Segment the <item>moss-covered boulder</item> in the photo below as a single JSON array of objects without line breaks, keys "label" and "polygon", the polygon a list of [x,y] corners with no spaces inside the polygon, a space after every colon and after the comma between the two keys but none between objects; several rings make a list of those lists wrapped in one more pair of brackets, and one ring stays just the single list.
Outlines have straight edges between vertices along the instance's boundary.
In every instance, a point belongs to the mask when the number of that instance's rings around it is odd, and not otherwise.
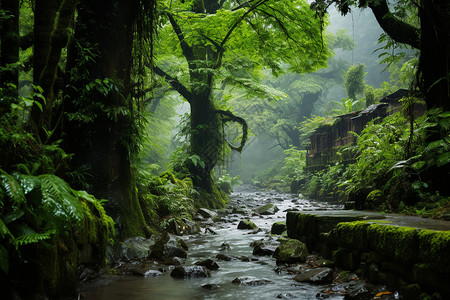
[{"label": "moss-covered boulder", "polygon": [[271,230],[271,234],[281,235],[285,230],[286,232],[286,222],[284,221],[279,221],[281,222],[276,222],[272,224]]},{"label": "moss-covered boulder", "polygon": [[160,261],[164,261],[169,258],[174,257],[187,258],[187,253],[188,247],[184,240],[178,237],[166,233],[159,238],[152,248],[150,254],[150,258],[156,259]]},{"label": "moss-covered boulder", "polygon": [[250,220],[246,219],[247,220],[241,220],[238,225],[237,229],[249,229],[254,230],[258,229],[258,226]]},{"label": "moss-covered boulder", "polygon": [[298,240],[287,238],[289,239],[281,239],[280,244],[276,249],[273,255],[277,262],[277,263],[292,263],[305,262],[308,255],[308,251],[305,244]]},{"label": "moss-covered boulder", "polygon": [[262,215],[270,215],[274,214],[279,211],[278,207],[275,204],[269,203],[254,209],[255,213]]}]

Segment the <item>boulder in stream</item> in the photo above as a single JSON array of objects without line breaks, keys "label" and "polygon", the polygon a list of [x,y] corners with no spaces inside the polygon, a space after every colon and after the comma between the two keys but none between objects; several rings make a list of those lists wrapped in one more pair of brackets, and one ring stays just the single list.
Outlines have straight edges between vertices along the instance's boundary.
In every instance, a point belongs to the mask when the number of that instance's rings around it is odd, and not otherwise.
[{"label": "boulder in stream", "polygon": [[287,228],[286,226],[286,222],[284,221],[279,221],[281,222],[277,222],[273,223],[272,227],[271,228],[271,234],[281,235]]},{"label": "boulder in stream", "polygon": [[170,234],[165,233],[161,238],[157,240],[155,244],[152,248],[150,255],[150,257],[158,260],[163,261],[171,257],[176,257],[187,258],[187,253],[188,247],[184,240],[180,238]]},{"label": "boulder in stream", "polygon": [[204,259],[206,260],[198,261],[194,264],[198,266],[203,266],[210,270],[216,270],[220,268],[218,264],[213,260],[211,259]]},{"label": "boulder in stream", "polygon": [[269,204],[266,204],[257,208],[254,210],[257,214],[262,215],[270,215],[274,214],[279,211],[278,207],[275,205],[271,203],[267,203]]},{"label": "boulder in stream", "polygon": [[276,249],[273,255],[273,257],[277,260],[277,264],[282,263],[290,263],[305,262],[308,255],[308,251],[306,245],[300,241],[295,239],[284,238],[280,240],[280,245]]},{"label": "boulder in stream", "polygon": [[253,250],[253,255],[260,256],[271,256],[274,254],[276,247],[277,246],[271,245],[267,245],[261,244],[263,245],[257,245]]},{"label": "boulder in stream", "polygon": [[331,283],[333,279],[333,270],[329,268],[314,268],[316,269],[311,269],[298,274],[294,277],[294,280],[298,282],[306,282],[314,284],[324,284]]},{"label": "boulder in stream", "polygon": [[258,229],[257,225],[251,221],[247,219],[248,220],[241,220],[238,225],[237,229],[250,229],[254,230]]},{"label": "boulder in stream", "polygon": [[273,284],[273,282],[269,280],[265,279],[257,279],[256,277],[250,276],[242,276],[244,277],[239,277],[234,279],[232,282],[232,283],[237,284],[241,284],[255,286],[270,284]]},{"label": "boulder in stream", "polygon": [[153,238],[149,239],[139,236],[135,236],[137,237],[132,237],[128,238],[122,242],[119,251],[120,253],[117,254],[117,258],[120,260],[142,260],[147,259],[150,253],[150,247],[154,245],[159,237],[158,235]]},{"label": "boulder in stream", "polygon": [[213,219],[218,217],[218,214],[216,212],[203,208],[199,208],[197,212],[197,214],[198,214],[205,219],[209,219],[209,218]]},{"label": "boulder in stream", "polygon": [[178,266],[173,269],[170,275],[175,278],[201,278],[210,277],[211,275],[209,271],[206,267],[196,265],[194,266]]}]

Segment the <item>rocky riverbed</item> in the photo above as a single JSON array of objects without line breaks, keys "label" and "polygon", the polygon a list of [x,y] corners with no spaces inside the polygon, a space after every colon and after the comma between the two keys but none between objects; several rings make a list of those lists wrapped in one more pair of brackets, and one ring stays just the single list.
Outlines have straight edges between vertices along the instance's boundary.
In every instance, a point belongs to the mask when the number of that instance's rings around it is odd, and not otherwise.
[{"label": "rocky riverbed", "polygon": [[184,220],[168,220],[166,228],[173,233],[156,235],[149,239],[138,237],[128,239],[116,247],[115,253],[111,253],[111,261],[115,262],[109,269],[97,274],[86,268],[82,271],[80,279],[85,282],[81,287],[79,297],[85,299],[231,299],[287,299],[291,298],[308,299],[402,299],[401,295],[394,291],[388,291],[385,286],[373,286],[358,278],[356,274],[335,268],[333,263],[309,252],[306,245],[297,240],[287,239],[284,222],[288,211],[320,211],[342,209],[339,203],[326,203],[307,200],[300,195],[295,195],[261,191],[252,187],[244,186],[239,188],[231,195],[229,206],[225,209],[214,211],[199,209],[194,221]]}]

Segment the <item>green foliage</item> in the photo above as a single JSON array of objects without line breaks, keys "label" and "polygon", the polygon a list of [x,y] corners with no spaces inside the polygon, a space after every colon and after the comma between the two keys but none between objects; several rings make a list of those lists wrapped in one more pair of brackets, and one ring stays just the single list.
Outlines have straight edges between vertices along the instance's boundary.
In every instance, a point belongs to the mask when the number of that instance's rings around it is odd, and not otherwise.
[{"label": "green foliage", "polygon": [[345,87],[347,94],[349,98],[355,100],[363,93],[365,86],[364,80],[364,76],[366,75],[365,71],[365,67],[362,63],[358,65],[354,65],[350,67],[346,74],[345,79]]},{"label": "green foliage", "polygon": [[[92,203],[100,213],[104,212],[99,200],[83,191],[74,190],[63,180],[55,175],[45,174],[37,176],[17,173],[9,174],[0,168],[0,240],[2,244],[0,251],[0,266],[4,272],[8,272],[9,266],[9,255],[19,255],[22,246],[52,239],[56,235],[63,235],[67,232],[72,230],[73,226],[81,226],[83,220],[90,212],[83,207],[81,202],[86,201]],[[108,227],[113,231],[113,223],[110,218],[104,215]],[[9,253],[5,253],[4,249],[8,249]]]}]

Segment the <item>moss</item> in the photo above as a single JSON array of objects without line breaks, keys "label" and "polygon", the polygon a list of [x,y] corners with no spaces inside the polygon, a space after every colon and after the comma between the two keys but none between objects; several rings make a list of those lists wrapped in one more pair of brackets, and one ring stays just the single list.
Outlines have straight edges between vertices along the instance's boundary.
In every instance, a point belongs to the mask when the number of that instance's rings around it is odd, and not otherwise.
[{"label": "moss", "polygon": [[409,227],[399,227],[390,225],[378,224],[370,224],[367,229],[367,235],[370,248],[375,250],[383,255],[406,263],[411,261],[417,259],[417,255],[416,250],[418,245],[417,240],[417,229]]},{"label": "moss", "polygon": [[380,207],[385,201],[385,197],[382,191],[380,190],[372,190],[367,196],[364,204],[364,208],[367,209],[376,209]]},{"label": "moss", "polygon": [[226,205],[229,201],[228,197],[223,191],[222,192],[214,182],[212,185],[212,191],[213,192],[209,193],[203,190],[198,191],[198,194],[195,200],[195,206],[198,207],[210,208],[214,208],[216,209],[225,207]]},{"label": "moss", "polygon": [[418,232],[419,254],[422,261],[429,263],[435,268],[439,271],[446,272],[450,272],[450,231],[440,231],[426,230],[424,229]]}]

